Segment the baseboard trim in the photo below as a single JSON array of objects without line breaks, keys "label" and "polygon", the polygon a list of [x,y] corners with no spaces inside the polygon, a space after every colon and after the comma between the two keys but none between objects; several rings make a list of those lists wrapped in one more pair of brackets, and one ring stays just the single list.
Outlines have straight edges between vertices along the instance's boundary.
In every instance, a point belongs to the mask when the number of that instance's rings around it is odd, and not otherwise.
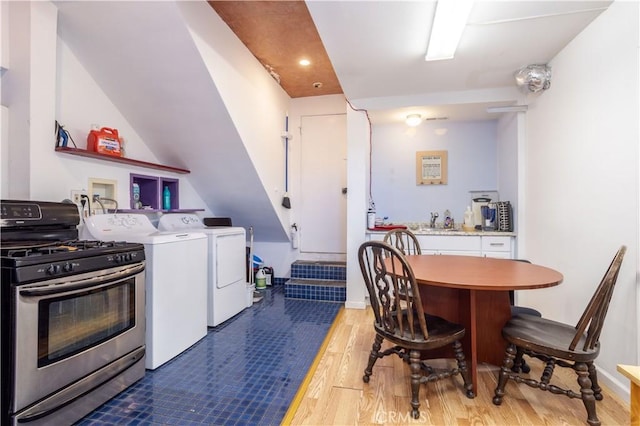
[{"label": "baseboard trim", "polygon": [[365,309],[367,305],[366,304],[365,302],[360,302],[346,301],[345,304],[345,308],[352,309]]},{"label": "baseboard trim", "polygon": [[612,375],[607,371],[601,367],[596,364],[598,378],[598,382],[606,386],[614,393],[621,398],[626,405],[629,406],[630,400],[630,386],[629,382],[625,382],[618,380],[616,376]]}]

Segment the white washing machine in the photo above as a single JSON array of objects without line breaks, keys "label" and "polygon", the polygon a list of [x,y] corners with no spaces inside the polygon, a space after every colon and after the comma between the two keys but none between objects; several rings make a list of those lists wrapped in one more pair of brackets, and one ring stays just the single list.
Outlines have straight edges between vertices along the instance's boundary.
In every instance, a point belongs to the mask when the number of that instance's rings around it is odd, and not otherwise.
[{"label": "white washing machine", "polygon": [[176,356],[207,335],[207,238],[204,233],[194,232],[159,232],[145,214],[105,214],[86,217],[81,234],[82,238],[95,240],[136,242],[144,244],[146,261],[145,277],[146,303],[146,369],[155,369]]},{"label": "white washing machine", "polygon": [[206,227],[196,214],[165,214],[158,221],[158,230],[178,232],[186,230],[205,233],[208,237],[208,294],[207,298],[208,308],[208,325],[214,327],[234,316],[246,308],[246,233],[243,227]]}]

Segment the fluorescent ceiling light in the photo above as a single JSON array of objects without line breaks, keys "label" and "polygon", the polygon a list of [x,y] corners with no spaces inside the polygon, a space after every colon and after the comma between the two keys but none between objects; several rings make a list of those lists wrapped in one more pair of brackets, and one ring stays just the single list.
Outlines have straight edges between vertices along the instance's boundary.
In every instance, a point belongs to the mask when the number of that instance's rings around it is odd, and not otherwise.
[{"label": "fluorescent ceiling light", "polygon": [[525,105],[514,105],[514,106],[492,107],[488,107],[486,111],[488,112],[486,113],[495,113],[516,112],[526,112],[529,106]]},{"label": "fluorescent ceiling light", "polygon": [[427,52],[425,59],[427,61],[448,59],[452,59],[465,27],[473,5],[473,0],[438,0]]}]

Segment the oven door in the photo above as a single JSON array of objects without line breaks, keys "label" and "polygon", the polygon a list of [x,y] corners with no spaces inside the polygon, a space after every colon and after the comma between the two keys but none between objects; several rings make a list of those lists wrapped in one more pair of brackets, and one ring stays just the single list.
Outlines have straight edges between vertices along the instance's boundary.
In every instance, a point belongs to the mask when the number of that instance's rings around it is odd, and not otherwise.
[{"label": "oven door", "polygon": [[[15,318],[13,318],[15,344],[13,382],[12,412],[16,413],[28,406],[86,377],[136,349],[144,346],[145,334],[145,305],[144,262],[135,264],[14,287]],[[97,386],[101,383],[81,385],[86,392],[87,386]]]}]

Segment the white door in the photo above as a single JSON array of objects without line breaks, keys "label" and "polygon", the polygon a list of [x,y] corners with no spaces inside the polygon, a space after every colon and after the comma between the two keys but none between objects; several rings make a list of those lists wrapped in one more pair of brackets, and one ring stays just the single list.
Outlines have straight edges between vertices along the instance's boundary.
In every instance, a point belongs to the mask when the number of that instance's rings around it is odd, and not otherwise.
[{"label": "white door", "polygon": [[346,225],[347,195],[342,191],[346,189],[346,162],[346,114],[337,115],[307,116],[301,117],[301,174],[300,251],[307,253],[319,253],[346,254]]}]

